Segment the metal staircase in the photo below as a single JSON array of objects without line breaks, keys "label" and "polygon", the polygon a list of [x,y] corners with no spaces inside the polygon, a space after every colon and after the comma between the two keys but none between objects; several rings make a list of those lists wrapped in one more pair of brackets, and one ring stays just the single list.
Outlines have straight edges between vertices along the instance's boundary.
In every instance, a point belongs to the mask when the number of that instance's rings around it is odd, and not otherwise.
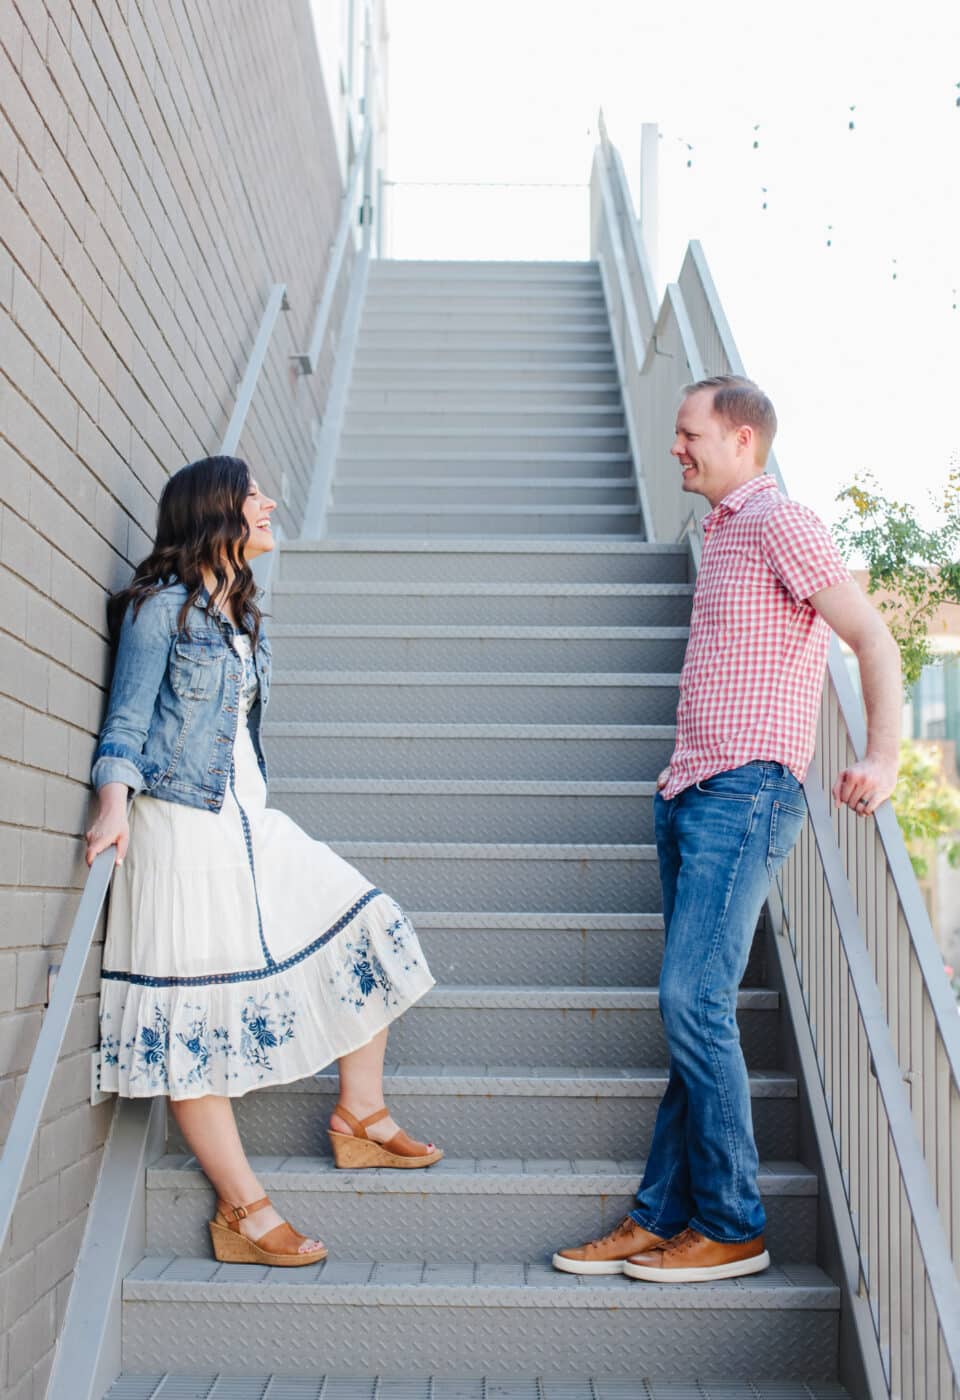
[{"label": "metal staircase", "polygon": [[838,1397],[841,1288],[820,1266],[833,1248],[770,928],[761,926],[740,998],[739,1019],[752,1082],[773,1268],[765,1275],[708,1286],[663,1286],[555,1273],[549,1253],[609,1229],[630,1207],[667,1071],[656,989],[663,934],[651,815],[655,776],[671,753],[676,692],[692,592],[690,549],[646,542],[603,290],[597,264],[375,264],[371,268],[324,539],[283,544],[272,600],[275,674],[267,732],[272,800],[409,908],[439,986],[391,1029],[387,1097],[403,1126],[442,1142],[448,1157],[430,1172],[335,1172],[325,1152],[335,1081],[330,1075],[238,1100],[240,1128],[267,1190],[296,1223],[320,1232],[332,1251],[327,1264],[297,1271],[218,1265],[208,1255],[209,1188],[177,1146],[147,1171],[146,1254],[122,1286],[123,1370],[112,1400],[262,1397],[615,1400],[644,1396]]}]

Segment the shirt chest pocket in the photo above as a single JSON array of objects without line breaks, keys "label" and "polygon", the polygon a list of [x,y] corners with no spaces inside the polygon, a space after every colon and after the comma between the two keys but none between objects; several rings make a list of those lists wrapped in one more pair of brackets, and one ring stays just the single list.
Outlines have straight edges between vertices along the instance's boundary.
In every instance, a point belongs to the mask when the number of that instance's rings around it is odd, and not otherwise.
[{"label": "shirt chest pocket", "polygon": [[173,690],[181,699],[189,701],[203,701],[216,694],[225,653],[224,648],[211,640],[177,638],[174,645],[170,666],[170,679]]}]

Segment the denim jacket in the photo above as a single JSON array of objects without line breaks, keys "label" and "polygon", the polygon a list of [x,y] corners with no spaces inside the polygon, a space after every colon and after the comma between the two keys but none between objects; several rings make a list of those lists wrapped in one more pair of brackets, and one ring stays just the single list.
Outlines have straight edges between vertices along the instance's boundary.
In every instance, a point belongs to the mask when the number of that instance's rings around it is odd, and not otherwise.
[{"label": "denim jacket", "polygon": [[[191,609],[188,631],[178,630],[178,616],[188,591],[178,580],[145,600],[135,619],[133,605],[127,607],[120,634],[106,717],[94,757],[91,780],[98,790],[109,782],[122,781],[133,791],[194,807],[221,810],[229,777],[239,712],[242,664],[230,640],[236,631],[222,613],[205,611],[205,590]],[[246,718],[262,775],[267,776],[260,735],[262,713],[268,701],[270,681],[270,648],[262,629],[254,657],[260,693]]]}]

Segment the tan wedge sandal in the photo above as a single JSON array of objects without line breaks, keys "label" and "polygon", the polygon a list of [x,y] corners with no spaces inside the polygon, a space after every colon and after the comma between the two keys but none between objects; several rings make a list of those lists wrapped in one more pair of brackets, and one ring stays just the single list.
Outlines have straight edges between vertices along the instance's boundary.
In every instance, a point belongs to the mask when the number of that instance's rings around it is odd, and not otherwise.
[{"label": "tan wedge sandal", "polygon": [[443,1152],[432,1145],[415,1142],[401,1129],[384,1144],[369,1138],[366,1132],[367,1127],[389,1116],[389,1110],[385,1107],[359,1121],[339,1103],[334,1112],[349,1124],[352,1130],[350,1135],[330,1129],[329,1134],[336,1167],[343,1169],[354,1169],[381,1167],[404,1168],[420,1168],[432,1165],[443,1157]]},{"label": "tan wedge sandal", "polygon": [[275,1267],[298,1267],[317,1263],[326,1259],[328,1252],[324,1246],[311,1251],[299,1252],[301,1246],[307,1238],[284,1221],[254,1241],[240,1231],[240,1220],[272,1204],[268,1196],[245,1206],[233,1206],[218,1199],[215,1220],[208,1222],[214,1255],[219,1262],[260,1264]]}]

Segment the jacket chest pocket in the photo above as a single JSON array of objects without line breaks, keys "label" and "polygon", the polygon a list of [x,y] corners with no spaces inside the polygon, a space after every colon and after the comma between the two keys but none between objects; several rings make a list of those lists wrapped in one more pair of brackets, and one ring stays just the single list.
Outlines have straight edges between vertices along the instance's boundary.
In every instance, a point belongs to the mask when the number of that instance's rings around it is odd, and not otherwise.
[{"label": "jacket chest pocket", "polygon": [[178,638],[174,645],[170,666],[170,677],[173,690],[182,699],[191,701],[206,700],[216,693],[224,652],[222,647],[214,643],[195,639],[187,640]]}]

